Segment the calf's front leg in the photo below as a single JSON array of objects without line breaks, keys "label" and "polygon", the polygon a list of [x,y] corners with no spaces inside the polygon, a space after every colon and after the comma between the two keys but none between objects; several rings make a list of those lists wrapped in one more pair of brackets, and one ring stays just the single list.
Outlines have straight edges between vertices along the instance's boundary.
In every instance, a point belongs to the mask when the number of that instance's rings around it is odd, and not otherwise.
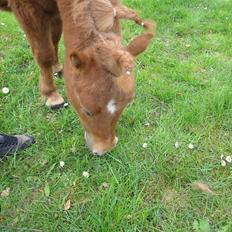
[{"label": "calf's front leg", "polygon": [[56,50],[53,39],[52,35],[51,22],[51,18],[44,13],[41,8],[36,8],[37,4],[32,5],[27,1],[24,5],[23,1],[10,0],[11,7],[18,21],[23,29],[30,44],[32,51],[34,57],[39,67],[40,71],[40,78],[39,82],[40,90],[42,95],[46,100],[46,105],[54,109],[60,108],[64,104],[64,100],[58,93],[55,85],[53,79],[53,68],[57,61],[57,57]]}]

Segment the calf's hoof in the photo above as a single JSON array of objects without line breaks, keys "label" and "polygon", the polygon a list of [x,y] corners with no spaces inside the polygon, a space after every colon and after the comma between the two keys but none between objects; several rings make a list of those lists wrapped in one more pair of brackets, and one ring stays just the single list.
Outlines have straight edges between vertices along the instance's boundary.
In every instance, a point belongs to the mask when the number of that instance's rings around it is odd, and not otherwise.
[{"label": "calf's hoof", "polygon": [[51,106],[49,107],[53,110],[58,110],[62,108],[63,108],[65,103],[60,103],[62,104],[59,104]]},{"label": "calf's hoof", "polygon": [[62,97],[57,93],[56,92],[54,93],[50,96],[47,98],[46,105],[53,110],[57,110],[63,107],[64,107],[64,106],[66,103],[64,101],[63,97]]}]

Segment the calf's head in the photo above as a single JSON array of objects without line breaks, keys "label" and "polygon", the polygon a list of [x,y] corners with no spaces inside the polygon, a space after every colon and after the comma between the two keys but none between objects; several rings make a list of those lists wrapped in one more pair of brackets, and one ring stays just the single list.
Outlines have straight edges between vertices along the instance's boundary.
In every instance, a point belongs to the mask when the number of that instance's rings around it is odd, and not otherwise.
[{"label": "calf's head", "polygon": [[86,144],[93,153],[97,155],[101,155],[110,150],[117,144],[118,140],[115,133],[115,127],[118,119],[123,110],[126,106],[134,97],[134,87],[133,62],[135,57],[145,50],[153,36],[153,32],[151,32],[151,24],[148,23],[143,26],[147,29],[147,32],[137,37],[130,42],[128,46],[123,47],[118,36],[112,33],[102,34],[100,38],[94,45],[82,50],[77,50],[70,52],[66,58],[65,76],[67,76],[66,84],[67,86],[67,93],[71,102],[78,114],[81,122],[85,130],[85,136]]}]

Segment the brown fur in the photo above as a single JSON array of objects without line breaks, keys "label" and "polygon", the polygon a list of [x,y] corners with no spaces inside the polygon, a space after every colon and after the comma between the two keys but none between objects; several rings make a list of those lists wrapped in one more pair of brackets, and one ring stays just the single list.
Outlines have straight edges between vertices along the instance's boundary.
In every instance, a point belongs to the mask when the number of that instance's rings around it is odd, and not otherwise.
[{"label": "brown fur", "polygon": [[[152,23],[144,23],[135,12],[122,5],[116,0],[48,0],[9,0],[9,4],[6,5],[6,0],[0,0],[0,5],[2,9],[11,9],[26,34],[32,49],[33,54],[40,68],[40,87],[42,95],[47,98],[47,104],[51,106],[62,103],[64,99],[59,96],[52,78],[52,69],[58,62],[57,52],[58,44],[61,34],[61,29],[63,24],[65,51],[64,77],[67,94],[73,106],[78,114],[86,132],[86,140],[87,144],[94,153],[101,154],[115,146],[116,142],[115,135],[115,125],[122,111],[134,95],[133,61],[134,57],[144,51],[153,37]],[[144,25],[145,33],[135,38],[129,45],[125,47],[121,44],[119,19],[123,18],[132,20],[140,25]],[[107,105],[112,99],[115,103],[117,111],[113,115],[107,111]],[[116,9],[116,17],[113,16]]]}]

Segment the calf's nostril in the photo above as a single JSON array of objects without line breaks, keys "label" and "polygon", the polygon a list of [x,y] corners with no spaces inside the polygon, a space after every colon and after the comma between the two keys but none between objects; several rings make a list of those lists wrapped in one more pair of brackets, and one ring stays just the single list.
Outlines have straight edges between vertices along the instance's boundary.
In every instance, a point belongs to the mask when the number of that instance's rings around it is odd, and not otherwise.
[{"label": "calf's nostril", "polygon": [[93,155],[97,156],[101,156],[106,152],[102,151],[93,151],[93,153],[92,151]]}]

